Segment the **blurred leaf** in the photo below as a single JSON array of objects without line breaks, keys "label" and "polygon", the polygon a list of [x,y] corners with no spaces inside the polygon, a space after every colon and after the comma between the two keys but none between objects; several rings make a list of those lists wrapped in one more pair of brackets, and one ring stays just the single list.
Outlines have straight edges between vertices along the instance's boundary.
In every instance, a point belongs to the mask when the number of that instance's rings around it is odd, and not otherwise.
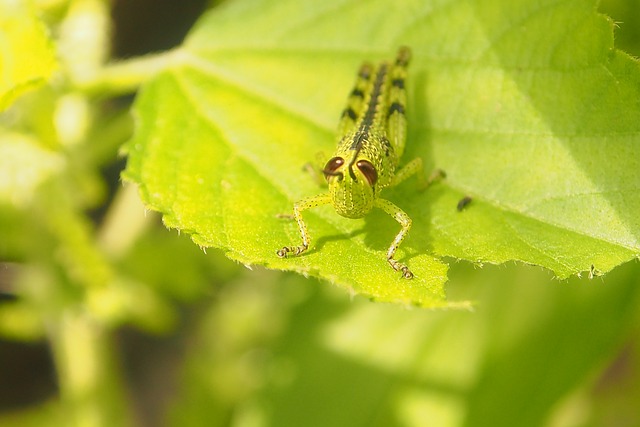
[{"label": "blurred leaf", "polygon": [[[291,1],[248,0],[233,2],[204,16],[166,71],[145,85],[135,107],[140,121],[135,138],[128,145],[129,161],[125,177],[140,184],[144,202],[163,213],[166,225],[189,232],[198,245],[222,247],[233,260],[314,275],[382,301],[410,302],[425,306],[442,305],[446,267],[429,253],[479,262],[502,263],[513,259],[546,267],[562,278],[588,270],[606,272],[639,254],[640,165],[636,150],[640,133],[640,71],[635,60],[613,49],[612,23],[596,11],[596,1],[555,2],[490,0],[479,2],[413,3],[338,1],[308,4]],[[296,223],[279,220],[277,214],[290,211],[294,201],[321,191],[300,169],[320,151],[330,153],[334,144],[333,130],[360,61],[389,58],[401,43],[412,47],[415,57],[410,70],[409,140],[406,158],[423,157],[428,167],[445,169],[449,178],[420,195],[409,182],[387,194],[414,219],[414,226],[399,255],[418,276],[413,281],[402,280],[385,263],[385,249],[398,229],[393,220],[377,212],[362,220],[343,219],[328,206],[305,213],[315,246],[305,257],[279,260],[273,251],[299,239]],[[456,204],[465,194],[473,199],[464,211],[456,213]]]},{"label": "blurred leaf", "polygon": [[[186,387],[171,425],[197,425],[202,419],[217,420],[210,425],[325,426],[541,426],[554,416],[562,399],[584,385],[588,385],[638,324],[635,308],[640,300],[636,266],[629,265],[611,274],[605,286],[598,280],[572,279],[562,284],[548,282],[549,274],[526,267],[505,269],[489,268],[483,274],[456,268],[457,294],[477,296],[478,312],[405,310],[391,305],[370,304],[358,298],[351,304],[315,291],[301,299],[292,296],[315,288],[310,283],[278,283],[271,297],[263,295],[258,306],[246,298],[246,291],[230,290],[213,305],[187,355]],[[246,324],[244,340],[237,339],[238,318],[250,319]],[[247,314],[240,313],[234,302],[240,294],[240,301],[249,301]],[[254,291],[264,293],[265,285]],[[253,337],[252,345],[245,340]]]},{"label": "blurred leaf", "polygon": [[4,426],[13,427],[40,427],[44,425],[59,425],[68,422],[62,409],[58,401],[49,401],[39,405],[26,408],[20,411],[9,412],[0,414],[0,424]]},{"label": "blurred leaf", "polygon": [[[640,358],[640,343],[637,332],[639,324],[635,322],[635,330],[631,331],[629,341],[618,355],[609,365],[607,369],[590,390],[586,390],[579,396],[587,398],[591,408],[592,421],[589,426],[623,426],[640,425],[640,413],[636,410],[637,404],[640,399]],[[584,399],[578,399],[574,409],[570,401],[566,412],[582,414],[584,410]]]},{"label": "blurred leaf", "polygon": [[291,310],[309,297],[312,284],[291,275],[286,276],[262,271],[243,276],[238,280],[232,281],[219,287],[215,298],[208,301],[205,312],[199,313],[186,353],[179,383],[179,395],[169,411],[170,425],[188,427],[201,425],[204,418],[208,426],[253,425],[252,423],[230,423],[230,418],[244,415],[232,415],[239,409],[245,413],[244,402],[251,402],[256,392],[270,376],[272,345],[290,323]]},{"label": "blurred leaf", "polygon": [[37,141],[23,134],[8,132],[0,130],[0,203],[10,205],[19,208],[26,208],[36,195],[37,188],[53,176],[58,174],[65,168],[66,164],[64,157],[55,152],[42,148]]},{"label": "blurred leaf", "polygon": [[212,292],[218,282],[226,282],[238,272],[238,266],[230,262],[219,254],[206,254],[190,242],[186,238],[167,233],[154,227],[152,230],[139,238],[133,247],[120,262],[120,271],[124,274],[153,288],[158,292],[185,302],[192,301]]},{"label": "blurred leaf", "polygon": [[0,55],[0,111],[4,110],[19,96],[26,91],[45,82],[57,67],[54,50],[45,28],[30,9],[26,1],[0,0],[0,43],[2,47]]},{"label": "blurred leaf", "polygon": [[615,37],[615,43],[616,47],[636,57],[640,54],[640,16],[637,12],[640,5],[640,0],[604,0],[599,3],[598,9],[612,18],[616,22]]}]

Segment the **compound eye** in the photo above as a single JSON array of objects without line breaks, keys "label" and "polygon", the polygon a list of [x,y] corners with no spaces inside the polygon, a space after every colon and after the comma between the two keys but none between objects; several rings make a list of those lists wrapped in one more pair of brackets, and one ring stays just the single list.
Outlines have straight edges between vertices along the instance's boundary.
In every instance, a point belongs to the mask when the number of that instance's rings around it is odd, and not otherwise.
[{"label": "compound eye", "polygon": [[365,160],[360,160],[355,164],[358,168],[366,178],[370,186],[374,186],[376,182],[378,177],[377,172],[375,168],[369,161]]},{"label": "compound eye", "polygon": [[329,160],[325,166],[323,170],[324,175],[327,180],[332,176],[338,176],[341,180],[343,177],[343,172],[336,172],[340,167],[344,165],[344,159],[340,157],[334,157]]}]

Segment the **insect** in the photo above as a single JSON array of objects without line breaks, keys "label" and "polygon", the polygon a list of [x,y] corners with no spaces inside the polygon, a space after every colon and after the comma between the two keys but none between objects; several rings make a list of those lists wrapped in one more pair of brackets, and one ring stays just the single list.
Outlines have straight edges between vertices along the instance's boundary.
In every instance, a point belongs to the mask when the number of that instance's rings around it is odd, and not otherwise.
[{"label": "insect", "polygon": [[412,225],[412,220],[404,211],[391,202],[378,196],[384,188],[394,186],[416,174],[420,188],[425,189],[434,178],[425,180],[422,158],[415,158],[400,169],[396,169],[405,148],[407,129],[407,121],[405,113],[407,96],[405,84],[411,53],[409,47],[400,47],[394,63],[382,62],[376,68],[366,61],[359,69],[355,85],[348,98],[347,107],[343,110],[338,128],[338,144],[335,153],[327,162],[322,171],[329,188],[328,193],[311,196],[295,203],[293,209],[303,243],[297,246],[286,246],[277,251],[278,257],[297,256],[309,249],[310,235],[302,216],[302,211],[330,203],[338,214],[348,218],[362,218],[374,208],[379,208],[392,217],[400,224],[401,229],[387,250],[386,256],[388,263],[406,279],[413,279],[413,274],[407,266],[395,259],[396,251],[407,235]]},{"label": "insect", "polygon": [[458,201],[457,206],[457,210],[458,212],[462,212],[473,200],[472,197],[468,196],[464,196],[463,198]]}]

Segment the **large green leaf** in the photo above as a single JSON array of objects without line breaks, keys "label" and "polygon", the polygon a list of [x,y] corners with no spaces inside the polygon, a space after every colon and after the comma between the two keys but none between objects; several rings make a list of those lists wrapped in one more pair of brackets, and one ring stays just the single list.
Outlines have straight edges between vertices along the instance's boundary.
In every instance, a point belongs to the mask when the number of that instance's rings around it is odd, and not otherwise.
[{"label": "large green leaf", "polygon": [[[229,3],[205,16],[175,55],[171,66],[143,87],[136,104],[138,131],[128,146],[129,161],[125,177],[140,184],[142,197],[151,208],[163,212],[166,225],[191,233],[197,244],[221,248],[239,262],[292,270],[321,277],[379,300],[410,302],[427,306],[442,305],[446,266],[433,255],[497,264],[512,260],[541,265],[563,278],[581,271],[604,272],[638,255],[640,167],[633,146],[640,141],[640,74],[636,61],[613,49],[612,22],[595,11],[595,1],[509,1],[505,0],[412,2],[336,0],[321,2],[245,0]],[[390,218],[376,211],[363,220],[341,219],[329,206],[305,212],[314,241],[310,253],[295,259],[277,259],[274,250],[299,240],[296,224],[277,218],[301,198],[324,191],[300,169],[320,152],[331,153],[336,123],[360,61],[388,58],[404,43],[415,52],[410,71],[409,139],[405,161],[420,155],[429,168],[443,168],[449,177],[420,194],[411,181],[385,194],[411,216],[415,225],[398,254],[416,274],[414,281],[403,280],[386,265],[384,253],[399,226]],[[468,195],[474,200],[461,213],[456,210],[457,201]]]}]

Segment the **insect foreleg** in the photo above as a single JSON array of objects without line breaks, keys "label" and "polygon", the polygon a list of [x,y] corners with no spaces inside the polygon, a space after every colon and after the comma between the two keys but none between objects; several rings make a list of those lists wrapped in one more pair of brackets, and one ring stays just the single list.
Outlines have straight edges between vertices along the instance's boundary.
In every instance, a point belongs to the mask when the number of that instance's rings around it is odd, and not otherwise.
[{"label": "insect foreleg", "polygon": [[393,241],[387,252],[387,259],[389,263],[396,271],[400,271],[405,279],[413,279],[413,274],[407,266],[397,261],[394,257],[397,250],[411,228],[412,222],[411,218],[403,211],[390,201],[383,199],[376,199],[375,206],[381,209],[392,217],[400,224],[402,228]]},{"label": "insect foreleg", "polygon": [[413,175],[417,175],[419,186],[421,188],[426,186],[427,181],[424,175],[424,171],[422,159],[418,157],[414,159],[396,171],[391,181],[390,186],[395,186],[399,184],[409,178]]},{"label": "insect foreleg", "polygon": [[294,204],[294,217],[298,225],[303,244],[296,246],[286,246],[276,252],[279,257],[284,258],[290,254],[292,256],[296,256],[308,250],[310,242],[310,236],[305,222],[302,217],[302,211],[319,206],[331,203],[331,199],[329,194],[322,194],[310,197],[309,197],[299,201]]},{"label": "insect foreleg", "polygon": [[421,191],[425,189],[434,182],[445,177],[446,175],[443,170],[438,169],[434,170],[432,174],[427,178],[425,177],[423,163],[421,158],[415,158],[403,167],[397,170],[389,186],[394,186],[399,184],[415,174],[418,181],[418,187]]}]

